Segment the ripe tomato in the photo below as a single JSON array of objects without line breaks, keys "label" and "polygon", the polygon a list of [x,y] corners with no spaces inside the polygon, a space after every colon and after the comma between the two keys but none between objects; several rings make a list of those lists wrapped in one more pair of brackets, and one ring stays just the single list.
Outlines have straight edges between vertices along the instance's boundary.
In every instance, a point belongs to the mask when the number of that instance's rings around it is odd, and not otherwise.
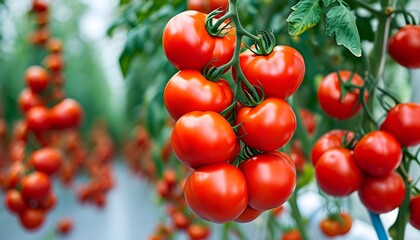
[{"label": "ripe tomato", "polygon": [[48,10],[48,6],[45,0],[34,0],[32,4],[33,4],[32,6],[32,10],[36,12],[44,12]]},{"label": "ripe tomato", "polygon": [[45,219],[45,212],[39,209],[26,208],[20,215],[20,221],[23,226],[28,230],[35,230],[40,227],[43,223]]},{"label": "ripe tomato", "polygon": [[57,201],[57,199],[54,193],[50,192],[50,193],[46,199],[42,201],[38,202],[38,208],[44,210],[44,211],[48,211],[52,210],[55,206]]},{"label": "ripe tomato", "polygon": [[303,121],[303,124],[310,135],[312,135],[314,133],[316,126],[316,119],[315,114],[310,111],[306,109],[300,109],[299,113]]},{"label": "ripe tomato", "polygon": [[281,238],[281,240],[301,240],[302,238],[299,231],[297,229],[294,229],[284,232]]},{"label": "ripe tomato", "polygon": [[190,240],[203,240],[208,239],[208,238],[210,234],[211,233],[209,228],[206,226],[204,226],[196,224],[192,224],[188,226],[187,233],[188,235]]},{"label": "ripe tomato", "polygon": [[50,118],[49,111],[46,107],[40,106],[37,106],[30,108],[26,114],[27,128],[29,130],[35,132],[42,132],[50,129],[51,124],[50,122]]},{"label": "ripe tomato", "polygon": [[57,227],[57,232],[62,235],[67,235],[72,231],[73,227],[73,220],[70,218],[63,218],[59,220]]},{"label": "ripe tomato", "polygon": [[219,114],[211,111],[205,112],[196,111],[185,114],[177,121],[173,129],[171,137],[171,143],[174,153],[180,162],[187,166],[187,167],[196,168],[203,165],[225,162],[232,158],[235,153],[236,141],[236,135],[228,121]]},{"label": "ripe tomato", "polygon": [[178,120],[183,114],[193,111],[208,111],[221,112],[231,104],[233,99],[233,94],[227,81],[222,79],[216,82],[208,81],[198,70],[181,70],[172,77],[167,84],[164,93],[164,103],[169,113],[174,120]]},{"label": "ripe tomato", "polygon": [[304,170],[306,163],[306,157],[302,149],[301,144],[299,140],[294,140],[292,144],[290,153],[290,157],[293,161],[297,172],[300,172]]},{"label": "ripe tomato", "polygon": [[387,132],[391,134],[398,140],[402,147],[416,146],[416,145],[420,144],[420,121],[417,120],[420,119],[420,103],[403,103],[395,106],[389,111],[386,117],[384,122],[382,124],[380,129]]},{"label": "ripe tomato", "polygon": [[256,210],[248,206],[242,214],[233,221],[237,222],[242,223],[250,222],[254,220],[259,217],[262,213],[264,211]]},{"label": "ripe tomato", "polygon": [[214,10],[220,8],[220,9],[225,11],[227,9],[228,5],[228,0],[188,0],[187,5],[187,9],[191,10],[195,10],[204,13],[209,13]]},{"label": "ripe tomato", "polygon": [[[340,235],[344,235],[349,232],[352,226],[352,219],[350,215],[344,212],[340,212],[338,216],[328,217],[321,221],[320,224],[320,228],[324,235],[329,236],[327,237],[332,237]],[[339,219],[337,218],[341,218],[341,220]]]},{"label": "ripe tomato", "polygon": [[287,46],[276,46],[273,51],[273,52],[266,56],[254,54],[250,49],[240,54],[240,66],[245,76],[251,84],[257,87],[262,86],[265,92],[265,97],[275,97],[284,99],[292,95],[298,88],[302,82],[305,74],[305,65],[304,60],[300,53],[294,48]]},{"label": "ripe tomato", "polygon": [[35,65],[28,68],[25,73],[25,80],[28,87],[35,93],[42,92],[48,85],[49,80],[49,76],[48,72],[41,67],[39,66],[35,66]]},{"label": "ripe tomato", "polygon": [[201,167],[195,170],[187,179],[184,188],[184,193],[186,202],[194,214],[205,220],[217,223],[222,223],[232,221],[241,215],[247,206],[248,202],[248,196],[247,187],[244,176],[240,170],[234,166],[226,163],[219,163]]},{"label": "ripe tomato", "polygon": [[58,72],[62,70],[64,66],[64,62],[62,58],[61,54],[57,53],[53,53],[45,57],[44,61],[45,67],[46,65],[48,69],[54,72]]},{"label": "ripe tomato", "polygon": [[33,153],[30,160],[36,170],[44,173],[48,175],[51,175],[57,172],[59,169],[63,160],[63,157],[59,150],[55,148],[49,147],[45,147],[41,149],[34,152]]},{"label": "ripe tomato", "polygon": [[321,156],[315,167],[315,174],[318,184],[323,191],[333,196],[340,197],[347,196],[354,192],[362,185],[363,179],[363,172],[359,169],[354,161],[353,155],[349,149],[338,147],[339,148],[330,149]]},{"label": "ripe tomato", "polygon": [[[336,72],[333,72],[325,77],[322,81],[319,87],[318,92],[318,97],[319,103],[322,109],[330,116],[334,118],[341,119],[346,119],[351,117],[357,114],[361,107],[361,105],[359,102],[359,97],[360,91],[356,89],[349,92],[344,96],[343,101],[341,100],[342,96],[340,86],[340,82]],[[351,83],[358,86],[363,86],[364,81],[356,72],[351,80]],[[349,71],[339,71],[340,76],[343,82],[347,82],[352,73]],[[367,99],[368,95],[366,91],[364,98]]]},{"label": "ripe tomato", "polygon": [[410,218],[409,220],[411,225],[417,229],[420,230],[420,194],[410,199]]},{"label": "ripe tomato", "polygon": [[416,25],[407,25],[402,28],[398,30],[396,34],[391,37],[388,43],[388,50],[391,57],[397,62],[401,65],[410,68],[420,68],[420,60],[418,57],[420,54],[420,26]]},{"label": "ripe tomato", "polygon": [[289,199],[295,189],[296,183],[296,171],[292,161],[285,153],[279,152],[272,152],[253,156],[240,164],[239,167],[245,177],[248,190],[248,197],[249,201],[248,204],[251,208],[262,211],[274,208],[280,206]]},{"label": "ripe tomato", "polygon": [[22,184],[22,188],[21,193],[23,198],[27,202],[30,200],[34,200],[40,202],[46,200],[50,193],[51,189],[51,185],[50,178],[45,174],[44,173],[36,171],[24,177],[21,182]]},{"label": "ripe tomato", "polygon": [[31,34],[29,37],[29,41],[35,45],[44,45],[48,40],[50,36],[50,33],[48,29],[44,26],[44,27],[39,28],[33,32]]},{"label": "ripe tomato", "polygon": [[371,176],[367,176],[363,184],[359,190],[359,195],[360,199],[367,209],[375,213],[379,214],[388,212],[400,206],[404,199],[406,187],[402,178],[398,173],[394,172],[386,176],[377,177]]},{"label": "ripe tomato", "polygon": [[382,131],[375,131],[367,134],[357,143],[354,149],[354,158],[357,165],[365,172],[371,175],[379,176],[383,175],[387,175],[397,169],[401,162],[402,158],[402,150],[400,145],[398,141],[390,134],[386,132]]},{"label": "ripe tomato", "polygon": [[20,192],[14,189],[11,189],[7,191],[4,198],[5,206],[13,213],[18,214],[20,213],[27,208],[25,201],[24,201]]},{"label": "ripe tomato", "polygon": [[177,15],[170,20],[166,26],[163,33],[163,46],[165,54],[168,60],[179,70],[186,69],[195,69],[200,71],[215,58],[219,58],[214,65],[219,66],[229,61],[233,55],[235,42],[235,38],[233,34],[227,32],[227,36],[221,37],[212,37],[207,31],[205,25],[206,14],[192,10],[188,10]]},{"label": "ripe tomato", "polygon": [[175,212],[171,214],[172,223],[176,229],[187,229],[187,228],[189,225],[189,221],[185,214],[179,211],[175,211]]},{"label": "ripe tomato", "polygon": [[23,166],[22,162],[18,161],[14,162],[13,162],[10,167],[6,176],[5,187],[7,189],[11,189],[16,187],[23,177],[25,172],[24,166]]},{"label": "ripe tomato", "polygon": [[63,47],[62,44],[61,40],[54,38],[50,38],[48,42],[47,47],[51,52],[55,53],[59,53],[61,52]]},{"label": "ripe tomato", "polygon": [[51,108],[50,119],[51,117],[51,122],[53,127],[59,129],[63,129],[76,127],[80,124],[83,119],[83,110],[80,104],[76,100],[69,98],[63,100]]},{"label": "ripe tomato", "polygon": [[327,151],[333,148],[340,147],[344,146],[343,145],[343,139],[346,135],[346,137],[345,141],[347,142],[351,140],[354,136],[354,132],[345,130],[341,130],[337,129],[336,130],[332,130],[321,136],[315,143],[312,149],[311,154],[311,159],[313,166],[316,166],[316,164],[321,156]]},{"label": "ripe tomato", "polygon": [[44,104],[43,103],[40,97],[27,88],[26,88],[21,91],[21,92],[18,100],[20,108],[23,112],[26,112],[33,107],[37,106],[41,106]]},{"label": "ripe tomato", "polygon": [[296,118],[292,109],[286,101],[276,98],[268,98],[254,108],[244,107],[238,111],[235,125],[243,123],[238,129],[238,133],[244,143],[253,148],[267,152],[277,150],[286,144],[292,137],[296,129]]}]

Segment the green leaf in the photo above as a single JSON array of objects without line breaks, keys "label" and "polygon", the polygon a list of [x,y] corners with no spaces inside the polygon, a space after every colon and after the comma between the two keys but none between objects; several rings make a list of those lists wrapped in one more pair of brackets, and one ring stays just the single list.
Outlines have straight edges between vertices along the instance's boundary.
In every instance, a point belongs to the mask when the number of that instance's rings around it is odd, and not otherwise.
[{"label": "green leaf", "polygon": [[314,1],[315,0],[301,0],[299,3],[292,7],[293,12],[289,16],[286,21],[289,23],[289,29],[288,27],[289,34],[294,36],[302,34],[303,32],[319,23],[322,14],[322,10],[318,0]]},{"label": "green leaf", "polygon": [[325,7],[328,7],[331,3],[335,2],[335,0],[322,0],[323,3]]},{"label": "green leaf", "polygon": [[326,16],[326,36],[331,37],[336,36],[336,41],[338,45],[342,45],[351,51],[355,56],[359,57],[362,55],[361,42],[359,34],[356,23],[356,19],[353,13],[349,9],[342,5],[339,5],[334,7],[329,10]]}]

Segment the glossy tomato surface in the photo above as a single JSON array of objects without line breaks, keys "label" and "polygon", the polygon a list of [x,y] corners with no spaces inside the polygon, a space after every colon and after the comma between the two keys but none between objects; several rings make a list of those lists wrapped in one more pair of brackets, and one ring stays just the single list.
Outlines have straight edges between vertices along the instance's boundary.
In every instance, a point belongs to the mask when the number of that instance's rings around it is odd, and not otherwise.
[{"label": "glossy tomato surface", "polygon": [[390,39],[388,45],[388,51],[391,57],[397,62],[403,66],[410,68],[420,68],[420,26],[416,25],[407,25],[397,31]]},{"label": "glossy tomato surface", "polygon": [[321,156],[327,151],[333,148],[339,147],[343,147],[343,143],[347,142],[353,138],[355,134],[351,131],[336,129],[328,132],[321,136],[315,143],[311,151],[311,159],[313,166],[316,166],[316,164]]}]

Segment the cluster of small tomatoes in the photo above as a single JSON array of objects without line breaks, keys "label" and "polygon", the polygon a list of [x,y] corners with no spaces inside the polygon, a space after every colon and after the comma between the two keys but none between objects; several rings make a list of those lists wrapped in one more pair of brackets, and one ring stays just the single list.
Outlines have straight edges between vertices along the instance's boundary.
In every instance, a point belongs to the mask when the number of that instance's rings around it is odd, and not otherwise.
[{"label": "cluster of small tomatoes", "polygon": [[[104,195],[113,185],[112,167],[108,163],[113,153],[113,146],[112,141],[103,124],[97,124],[92,132],[92,147],[89,152],[83,144],[78,128],[82,121],[84,115],[83,108],[76,100],[65,97],[63,89],[63,78],[62,71],[64,64],[62,58],[62,44],[60,40],[47,36],[41,38],[33,36],[48,30],[48,16],[49,8],[44,0],[33,0],[31,12],[37,20],[37,28],[30,38],[32,43],[47,50],[48,54],[44,59],[44,66],[35,65],[28,67],[24,75],[25,86],[18,98],[19,106],[25,117],[16,124],[10,137],[5,122],[1,122],[0,132],[2,161],[1,185],[5,192],[4,203],[10,211],[18,216],[23,227],[28,230],[36,230],[44,223],[46,214],[55,206],[57,199],[53,191],[52,180],[53,176],[58,175],[66,186],[71,186],[76,172],[85,168],[91,176],[91,182],[82,200],[91,199],[91,195],[98,196],[97,205],[104,206]],[[71,231],[73,224],[72,219],[64,219],[57,225],[57,233],[66,234]]]},{"label": "cluster of small tomatoes", "polygon": [[[222,78],[211,81],[203,72],[210,65],[214,67],[224,66],[234,58],[236,39],[234,26],[224,29],[222,36],[212,36],[205,27],[207,14],[192,10],[188,10],[177,15],[168,22],[163,34],[163,47],[167,58],[179,71],[169,80],[164,91],[164,103],[171,117],[176,121],[171,136],[171,144],[174,154],[181,163],[192,170],[185,182],[183,190],[186,202],[193,213],[202,219],[217,223],[222,223],[231,221],[242,222],[252,221],[264,211],[278,207],[288,200],[296,187],[296,170],[293,162],[287,154],[277,151],[291,139],[296,129],[296,118],[294,112],[285,99],[293,94],[302,82],[305,71],[304,61],[299,52],[288,46],[277,46],[268,55],[259,55],[248,49],[239,55],[239,67],[233,67],[232,75],[236,82],[233,87]],[[237,88],[244,92],[250,92],[252,87],[267,97],[256,104],[248,106],[234,97],[239,93],[231,91]],[[240,74],[244,75],[251,87],[238,80]],[[230,109],[226,114],[222,114],[226,109]]]}]

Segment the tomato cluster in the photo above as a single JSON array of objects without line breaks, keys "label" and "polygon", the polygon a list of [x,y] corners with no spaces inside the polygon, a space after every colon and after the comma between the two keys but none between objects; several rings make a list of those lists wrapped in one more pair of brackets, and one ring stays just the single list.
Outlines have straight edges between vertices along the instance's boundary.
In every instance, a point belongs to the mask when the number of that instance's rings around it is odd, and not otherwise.
[{"label": "tomato cluster", "polygon": [[[270,53],[263,55],[251,50],[245,51],[238,55],[238,64],[233,67],[232,76],[239,87],[232,88],[226,80],[220,78],[213,80],[206,73],[209,68],[219,69],[227,75],[232,64],[238,41],[234,26],[224,27],[222,35],[211,35],[205,20],[216,22],[213,18],[207,19],[207,14],[192,10],[188,10],[177,15],[168,22],[163,33],[163,45],[166,57],[179,71],[169,80],[164,91],[164,103],[171,117],[176,121],[171,136],[171,146],[176,157],[186,167],[192,169],[183,189],[186,202],[192,211],[202,219],[217,223],[222,223],[231,221],[244,222],[252,221],[264,211],[278,207],[288,200],[296,186],[296,170],[293,162],[287,154],[276,151],[290,141],[296,129],[296,118],[294,112],[285,99],[293,94],[302,82],[305,71],[305,64],[299,52],[288,46],[276,46]],[[251,105],[244,101],[238,101],[239,90],[243,93],[258,92],[261,98],[259,102]],[[242,154],[246,151],[252,151],[252,154]]]}]

